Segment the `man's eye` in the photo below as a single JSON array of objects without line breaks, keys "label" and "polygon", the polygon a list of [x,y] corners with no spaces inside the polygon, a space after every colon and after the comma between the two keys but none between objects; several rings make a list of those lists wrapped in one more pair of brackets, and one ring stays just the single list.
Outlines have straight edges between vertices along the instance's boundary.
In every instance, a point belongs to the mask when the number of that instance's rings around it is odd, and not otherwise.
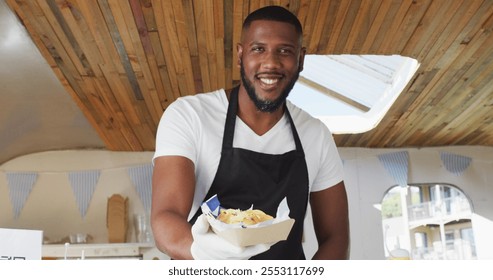
[{"label": "man's eye", "polygon": [[262,47],[253,47],[252,50],[254,52],[260,52],[264,50]]},{"label": "man's eye", "polygon": [[289,49],[281,49],[278,51],[282,54],[289,54],[293,52]]}]

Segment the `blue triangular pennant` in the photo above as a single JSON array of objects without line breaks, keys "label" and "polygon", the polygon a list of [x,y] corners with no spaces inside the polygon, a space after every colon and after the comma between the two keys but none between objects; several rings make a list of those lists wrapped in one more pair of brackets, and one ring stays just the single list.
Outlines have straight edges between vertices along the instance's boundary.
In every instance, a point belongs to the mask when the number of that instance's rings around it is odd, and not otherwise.
[{"label": "blue triangular pennant", "polygon": [[7,172],[6,174],[8,182],[10,199],[13,207],[14,219],[18,218],[23,207],[27,199],[30,194],[35,183],[37,179],[37,173],[29,172]]},{"label": "blue triangular pennant", "polygon": [[397,152],[378,155],[380,161],[391,176],[395,179],[396,183],[402,187],[406,187],[408,182],[407,183],[408,177],[408,151],[403,151],[401,152]]},{"label": "blue triangular pennant", "polygon": [[446,152],[440,152],[440,155],[442,162],[447,170],[457,176],[461,175],[469,166],[472,160],[472,158],[455,154]]},{"label": "blue triangular pennant", "polygon": [[84,218],[86,214],[96,186],[99,179],[100,174],[100,170],[88,170],[84,171],[77,171],[69,172],[69,178],[71,185],[81,216]]},{"label": "blue triangular pennant", "polygon": [[142,166],[130,167],[128,169],[128,173],[131,179],[142,202],[145,210],[149,213],[151,208],[152,190],[152,175],[153,171],[152,164],[140,165]]}]

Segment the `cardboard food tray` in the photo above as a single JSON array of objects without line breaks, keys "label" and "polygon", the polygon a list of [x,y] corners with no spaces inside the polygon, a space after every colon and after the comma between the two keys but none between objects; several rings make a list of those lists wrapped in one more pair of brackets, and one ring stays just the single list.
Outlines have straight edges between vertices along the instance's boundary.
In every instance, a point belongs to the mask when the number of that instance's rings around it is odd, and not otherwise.
[{"label": "cardboard food tray", "polygon": [[275,243],[279,241],[286,240],[290,232],[295,220],[289,217],[289,208],[285,198],[279,205],[276,216],[273,220],[266,221],[255,225],[247,226],[239,224],[226,224],[218,220],[217,217],[221,208],[220,203],[217,197],[214,196],[202,204],[202,211],[207,217],[213,231],[218,235],[235,245],[240,246],[248,246],[265,243]]},{"label": "cardboard food tray", "polygon": [[288,220],[263,227],[247,228],[242,228],[230,229],[221,231],[214,228],[213,226],[212,228],[215,233],[235,245],[243,247],[244,246],[248,246],[265,243],[275,243],[279,241],[286,240],[294,223],[294,219],[288,219]]}]

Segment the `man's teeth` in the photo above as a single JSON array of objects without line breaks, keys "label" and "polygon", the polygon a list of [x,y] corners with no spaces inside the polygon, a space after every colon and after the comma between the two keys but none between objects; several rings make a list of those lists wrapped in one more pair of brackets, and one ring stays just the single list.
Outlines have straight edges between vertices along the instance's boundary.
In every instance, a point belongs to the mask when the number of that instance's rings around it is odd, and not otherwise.
[{"label": "man's teeth", "polygon": [[263,78],[259,80],[263,81],[262,82],[266,84],[271,85],[277,82],[279,80],[277,79],[269,79]]}]

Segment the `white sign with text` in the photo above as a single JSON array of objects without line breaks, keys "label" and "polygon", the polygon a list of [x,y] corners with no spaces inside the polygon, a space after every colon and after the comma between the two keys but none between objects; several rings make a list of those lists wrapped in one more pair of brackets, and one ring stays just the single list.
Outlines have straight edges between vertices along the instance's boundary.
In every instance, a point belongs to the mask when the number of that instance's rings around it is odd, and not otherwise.
[{"label": "white sign with text", "polygon": [[43,232],[38,230],[10,229],[0,228],[0,260],[41,260],[42,248]]}]

